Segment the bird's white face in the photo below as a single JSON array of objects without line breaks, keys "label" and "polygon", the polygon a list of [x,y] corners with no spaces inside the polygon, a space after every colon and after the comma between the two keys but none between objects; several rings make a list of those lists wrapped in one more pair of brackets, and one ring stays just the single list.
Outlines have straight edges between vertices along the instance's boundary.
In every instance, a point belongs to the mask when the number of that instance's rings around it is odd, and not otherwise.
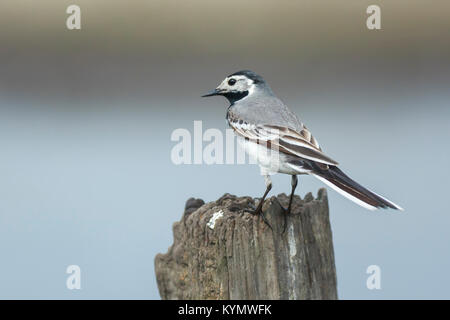
[{"label": "bird's white face", "polygon": [[260,86],[265,85],[264,80],[259,76],[251,71],[247,70],[243,70],[230,75],[223,80],[221,84],[212,91],[202,96],[202,97],[219,96],[223,96],[228,99],[231,104],[233,104],[238,101],[245,99],[254,94],[259,87]]},{"label": "bird's white face", "polygon": [[239,93],[248,92],[248,96],[253,92],[256,85],[252,79],[250,79],[243,75],[233,75],[224,79],[222,83],[215,89],[223,94],[230,93]]}]

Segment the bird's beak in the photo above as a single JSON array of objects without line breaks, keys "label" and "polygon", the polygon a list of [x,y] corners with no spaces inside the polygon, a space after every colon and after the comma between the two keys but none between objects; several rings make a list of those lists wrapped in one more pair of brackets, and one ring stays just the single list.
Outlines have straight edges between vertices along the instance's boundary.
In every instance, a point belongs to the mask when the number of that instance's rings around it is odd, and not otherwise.
[{"label": "bird's beak", "polygon": [[212,96],[221,95],[221,92],[223,91],[216,89],[215,89],[210,92],[206,94],[201,96],[202,97],[208,97]]}]

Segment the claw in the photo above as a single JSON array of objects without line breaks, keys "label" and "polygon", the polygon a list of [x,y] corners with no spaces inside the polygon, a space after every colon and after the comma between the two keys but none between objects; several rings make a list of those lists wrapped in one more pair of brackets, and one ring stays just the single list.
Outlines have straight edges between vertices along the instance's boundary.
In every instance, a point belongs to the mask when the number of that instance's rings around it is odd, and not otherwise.
[{"label": "claw", "polygon": [[287,224],[287,215],[291,213],[291,206],[288,206],[288,208],[284,208],[284,207],[280,205],[282,209],[282,210],[284,213],[284,221],[283,225],[282,234],[284,234],[286,230]]},{"label": "claw", "polygon": [[282,234],[284,234],[286,230],[287,224],[287,210],[284,210],[284,214],[283,221],[284,219],[283,225]]},{"label": "claw", "polygon": [[261,210],[259,214],[266,225],[273,231],[273,228],[272,227],[266,218],[262,210]]}]

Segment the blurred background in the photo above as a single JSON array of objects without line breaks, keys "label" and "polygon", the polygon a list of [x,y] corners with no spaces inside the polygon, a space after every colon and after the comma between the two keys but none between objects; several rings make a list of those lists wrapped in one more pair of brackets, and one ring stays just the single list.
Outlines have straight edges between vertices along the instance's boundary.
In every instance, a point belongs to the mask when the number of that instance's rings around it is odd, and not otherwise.
[{"label": "blurred background", "polygon": [[[330,212],[334,241],[340,299],[449,299],[450,242],[448,198],[450,122],[450,2],[405,0],[391,1],[255,1],[172,1],[2,0],[0,8],[0,298],[31,298],[88,299],[92,298],[159,299],[152,261],[158,252],[166,252],[172,241],[172,223],[182,218],[185,200],[194,196],[211,202],[225,193],[260,197],[265,187],[256,165],[174,165],[170,159],[172,131],[179,128],[193,129],[193,120],[203,120],[203,128],[218,128],[224,131],[227,102],[223,98],[201,99],[200,95],[217,86],[228,74],[247,68],[262,74],[280,98],[294,110],[312,131],[327,154],[339,161],[342,169],[356,180],[404,207],[406,212],[382,211],[368,212],[329,189]],[[81,7],[81,30],[66,29],[66,8],[73,3]],[[381,30],[366,29],[366,8],[373,3],[381,7]],[[81,267],[81,290],[66,289],[66,267],[75,264]],[[374,264],[381,267],[381,290],[366,289],[367,267]],[[297,194],[315,193],[323,185],[311,177],[301,177]],[[277,175],[272,194],[290,191],[290,177]]]}]

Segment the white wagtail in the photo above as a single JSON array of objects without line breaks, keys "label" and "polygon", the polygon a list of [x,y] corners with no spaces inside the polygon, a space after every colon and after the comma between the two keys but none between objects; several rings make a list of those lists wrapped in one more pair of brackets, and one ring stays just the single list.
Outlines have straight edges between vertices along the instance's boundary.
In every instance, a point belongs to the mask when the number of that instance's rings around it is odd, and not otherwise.
[{"label": "white wagtail", "polygon": [[[366,209],[373,210],[380,208],[390,208],[403,210],[401,207],[365,188],[350,178],[337,167],[338,163],[323,153],[317,141],[306,127],[290,109],[279,99],[275,95],[263,78],[252,71],[244,70],[230,75],[214,90],[203,97],[220,95],[226,97],[230,103],[226,117],[228,123],[238,137],[238,141],[243,145],[246,152],[257,160],[265,179],[266,190],[254,213],[262,215],[262,206],[266,196],[272,187],[270,175],[278,172],[293,176],[291,182],[292,188],[289,203],[286,213],[290,213],[294,192],[298,182],[297,175],[302,174],[311,174],[338,192]],[[267,156],[269,150],[271,155]]]}]

